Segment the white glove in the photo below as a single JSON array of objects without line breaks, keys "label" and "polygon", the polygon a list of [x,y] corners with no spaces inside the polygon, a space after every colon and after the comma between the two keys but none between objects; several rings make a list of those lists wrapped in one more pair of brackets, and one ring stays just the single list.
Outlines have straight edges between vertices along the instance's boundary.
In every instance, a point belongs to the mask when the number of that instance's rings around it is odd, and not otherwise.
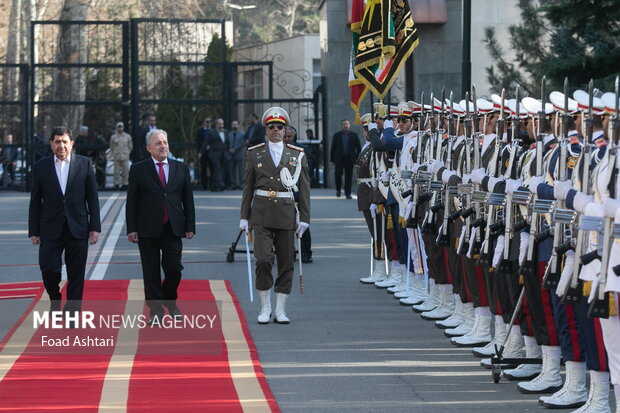
[{"label": "white glove", "polygon": [[372,130],[376,130],[377,128],[377,123],[373,122],[369,122],[367,126],[368,126],[368,131],[370,132]]},{"label": "white glove", "polygon": [[373,188],[377,188],[378,187],[377,182],[377,181],[376,177],[372,177],[371,180],[371,185]]},{"label": "white glove", "polygon": [[527,253],[529,241],[529,233],[525,232],[521,232],[520,234],[519,255],[519,263],[520,267],[524,263]]},{"label": "white glove", "polygon": [[383,128],[385,129],[389,128],[393,128],[394,126],[394,124],[392,120],[388,119],[384,121]]},{"label": "white glove", "polygon": [[435,161],[431,164],[430,165],[430,172],[435,175],[439,170],[439,169],[443,167],[444,165],[443,161]]},{"label": "white glove", "polygon": [[377,204],[373,203],[372,202],[369,209],[372,217],[372,218],[376,218],[376,216],[378,212],[378,208]]},{"label": "white glove", "polygon": [[471,175],[471,181],[477,184],[481,184],[483,179],[486,175],[486,172],[484,168],[478,168],[480,169],[476,169],[472,170]]},{"label": "white glove", "polygon": [[492,262],[492,266],[496,269],[500,262],[500,261],[503,256],[503,253],[505,245],[505,235],[502,235],[498,236],[497,241],[495,248]]},{"label": "white glove", "polygon": [[583,214],[584,213],[587,206],[590,202],[593,202],[593,196],[591,195],[587,195],[581,192],[578,192],[574,198],[573,203],[574,209],[578,212]]},{"label": "white glove", "polygon": [[556,295],[562,298],[565,293],[570,285],[572,277],[574,270],[574,261],[575,257],[574,255],[574,251],[568,250],[565,255],[564,267],[561,273],[561,276],[556,289]]},{"label": "white glove", "polygon": [[304,222],[299,222],[296,229],[295,234],[300,238],[302,237],[304,232],[308,229],[309,226],[310,225]]},{"label": "white glove", "polygon": [[522,180],[520,179],[509,179],[506,181],[505,192],[508,194],[512,195],[514,191],[518,189],[522,184]]},{"label": "white glove", "polygon": [[462,182],[463,184],[467,184],[471,182],[471,174],[464,174],[462,178]]},{"label": "white glove", "polygon": [[414,163],[412,169],[412,171],[413,175],[417,174],[418,169],[419,169],[422,165],[418,163]]},{"label": "white glove", "polygon": [[247,219],[240,219],[240,221],[239,226],[240,230],[244,231],[247,233],[249,229],[249,224]]},{"label": "white glove", "polygon": [[381,175],[381,180],[384,186],[388,186],[390,181],[390,176],[388,172],[387,171],[383,171]]},{"label": "white glove", "polygon": [[496,177],[490,177],[487,185],[490,192],[494,192],[494,188],[496,185],[497,184],[504,181],[504,178],[502,177],[494,178]]},{"label": "white glove", "polygon": [[544,183],[544,177],[540,176],[533,176],[529,178],[529,179],[526,183],[531,193],[535,195],[537,194],[537,190],[538,186],[542,183]]},{"label": "white glove", "polygon": [[567,195],[570,189],[572,189],[572,183],[570,180],[562,181],[556,180],[554,183],[554,196],[556,200],[562,200],[560,201],[566,200]]},{"label": "white glove", "polygon": [[452,170],[445,169],[442,174],[441,180],[447,185],[451,176],[456,175],[456,172]]},{"label": "white glove", "polygon": [[606,198],[604,202],[605,216],[611,218],[615,218],[616,213],[620,207],[620,200],[618,200],[614,198]]}]

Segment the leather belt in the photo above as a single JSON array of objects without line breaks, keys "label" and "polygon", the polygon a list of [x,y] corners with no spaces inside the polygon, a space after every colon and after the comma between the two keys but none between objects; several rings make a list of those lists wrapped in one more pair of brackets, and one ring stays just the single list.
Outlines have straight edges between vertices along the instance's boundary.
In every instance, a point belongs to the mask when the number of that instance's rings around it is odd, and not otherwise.
[{"label": "leather belt", "polygon": [[287,191],[283,192],[279,192],[274,190],[266,190],[256,189],[254,193],[255,195],[267,197],[271,199],[282,198],[286,198],[293,199],[291,193]]}]

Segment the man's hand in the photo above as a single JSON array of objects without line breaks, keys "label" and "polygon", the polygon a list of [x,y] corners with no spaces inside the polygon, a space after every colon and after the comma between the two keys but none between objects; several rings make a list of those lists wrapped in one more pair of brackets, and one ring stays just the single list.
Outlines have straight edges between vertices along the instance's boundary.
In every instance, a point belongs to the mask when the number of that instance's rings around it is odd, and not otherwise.
[{"label": "man's hand", "polygon": [[241,230],[247,233],[248,231],[249,233],[249,224],[247,219],[241,219],[239,225],[240,230]]},{"label": "man's hand", "polygon": [[137,243],[139,241],[138,237],[138,233],[136,232],[132,232],[127,235],[129,241],[133,243]]},{"label": "man's hand", "polygon": [[185,234],[187,239],[192,239],[194,237],[194,233],[192,232],[186,232]]},{"label": "man's hand", "polygon": [[89,244],[92,245],[96,244],[98,242],[100,233],[95,231],[90,231],[89,234]]},{"label": "man's hand", "polygon": [[376,217],[378,210],[378,205],[374,203],[371,203],[370,208],[369,208],[372,218],[376,218]]},{"label": "man's hand", "polygon": [[37,245],[41,243],[40,237],[38,236],[32,236],[30,237],[32,244],[33,244]]},{"label": "man's hand", "polygon": [[299,222],[296,229],[295,233],[299,239],[300,238],[302,237],[304,232],[308,229],[309,226],[310,225],[304,222]]}]

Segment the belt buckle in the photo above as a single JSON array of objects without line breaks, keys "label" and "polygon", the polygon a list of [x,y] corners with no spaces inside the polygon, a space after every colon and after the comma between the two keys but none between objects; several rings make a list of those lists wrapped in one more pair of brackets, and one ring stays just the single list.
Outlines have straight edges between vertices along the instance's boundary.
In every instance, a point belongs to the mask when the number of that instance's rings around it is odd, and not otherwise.
[{"label": "belt buckle", "polygon": [[277,192],[274,190],[270,190],[269,189],[268,194],[269,199],[273,199],[277,198]]}]

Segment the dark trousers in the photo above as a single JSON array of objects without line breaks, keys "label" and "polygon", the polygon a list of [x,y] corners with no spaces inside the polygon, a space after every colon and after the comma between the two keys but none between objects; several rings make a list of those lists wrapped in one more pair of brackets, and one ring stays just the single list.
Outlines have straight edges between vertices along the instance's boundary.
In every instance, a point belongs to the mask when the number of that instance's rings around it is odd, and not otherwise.
[{"label": "dark trousers", "polygon": [[551,300],[551,295],[556,293],[542,288],[542,282],[547,264],[547,261],[535,262],[536,267],[536,271],[530,271],[524,272],[525,292],[525,296],[531,316],[533,330],[536,340],[539,345],[544,345],[557,346],[559,343],[557,332],[553,317],[553,310]]},{"label": "dark trousers", "polygon": [[301,252],[302,258],[311,258],[312,256],[311,243],[311,237],[310,228],[307,228],[301,238]]},{"label": "dark trousers", "polygon": [[61,295],[59,285],[61,281],[62,259],[62,253],[65,252],[65,261],[67,272],[67,300],[74,301],[80,301],[83,295],[85,271],[88,247],[88,239],[78,239],[73,237],[66,222],[63,224],[63,230],[61,238],[53,240],[46,239],[42,239],[39,249],[39,264],[42,275],[43,282],[51,301],[61,300]]},{"label": "dark trousers", "polygon": [[200,162],[200,168],[201,184],[203,189],[205,190],[209,188],[209,173],[208,175],[209,160],[208,156],[206,152],[204,152],[201,157]]},{"label": "dark trousers", "polygon": [[344,191],[347,196],[351,195],[352,181],[353,162],[346,160],[342,160],[335,163],[335,179],[336,189],[339,194],[342,188],[342,175],[344,170]]},{"label": "dark trousers", "polygon": [[256,288],[262,291],[271,289],[274,285],[272,270],[275,257],[277,259],[278,269],[278,274],[276,278],[274,291],[277,293],[290,294],[292,287],[292,282],[294,267],[294,230],[277,229],[254,225],[254,253],[256,260]]},{"label": "dark trousers", "polygon": [[[373,249],[373,254],[375,259],[378,260],[384,259],[383,249],[382,245],[383,241],[382,226],[385,219],[385,215],[381,214],[377,214],[374,221],[372,217],[370,210],[364,210],[363,213],[371,236],[374,240]],[[375,222],[376,220],[376,239],[375,236]]]},{"label": "dark trousers", "polygon": [[[150,309],[152,316],[163,316],[163,304],[171,310],[176,309],[177,289],[181,280],[183,267],[181,263],[182,253],[182,239],[173,234],[169,220],[163,227],[162,234],[158,237],[140,237],[138,242],[142,267],[145,293],[145,298]],[[164,273],[164,281],[161,280],[161,268]]]},{"label": "dark trousers", "polygon": [[217,157],[213,156],[215,157],[210,157],[211,175],[211,189],[220,190],[225,188],[224,180],[224,175],[225,161],[223,157]]}]

